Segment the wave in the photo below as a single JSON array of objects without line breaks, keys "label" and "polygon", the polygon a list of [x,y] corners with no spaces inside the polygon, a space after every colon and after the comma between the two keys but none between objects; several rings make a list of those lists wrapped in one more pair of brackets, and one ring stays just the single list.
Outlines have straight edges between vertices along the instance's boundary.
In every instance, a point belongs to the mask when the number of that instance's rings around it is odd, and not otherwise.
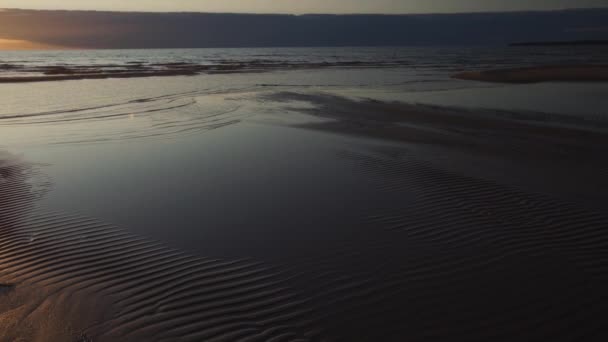
[{"label": "wave", "polygon": [[96,64],[86,65],[64,65],[38,66],[34,67],[16,64],[0,64],[0,83],[18,83],[56,81],[116,78],[157,77],[170,76],[189,76],[203,74],[218,74],[241,73],[264,72],[282,70],[337,68],[388,68],[403,67],[411,64],[406,61],[356,61],[310,62],[303,61],[299,62],[284,60],[217,60],[210,64],[203,64],[184,62],[160,63],[127,62],[123,64],[100,65]]}]

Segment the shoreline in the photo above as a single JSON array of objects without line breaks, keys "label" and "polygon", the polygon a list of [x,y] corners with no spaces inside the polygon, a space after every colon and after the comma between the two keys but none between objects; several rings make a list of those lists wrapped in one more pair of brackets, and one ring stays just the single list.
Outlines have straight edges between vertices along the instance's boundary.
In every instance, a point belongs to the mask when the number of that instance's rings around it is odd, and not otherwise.
[{"label": "shoreline", "polygon": [[467,71],[455,74],[451,76],[454,79],[477,81],[496,83],[519,83],[523,84],[528,83],[553,82],[608,82],[608,65],[558,65],[554,66],[543,66],[516,68],[500,69],[495,69],[479,71]]}]

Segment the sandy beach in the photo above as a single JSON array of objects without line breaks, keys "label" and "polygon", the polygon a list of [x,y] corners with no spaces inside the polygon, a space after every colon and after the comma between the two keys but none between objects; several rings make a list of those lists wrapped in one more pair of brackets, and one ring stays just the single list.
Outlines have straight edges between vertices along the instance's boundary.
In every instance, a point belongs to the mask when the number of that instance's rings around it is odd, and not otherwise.
[{"label": "sandy beach", "polygon": [[[608,143],[608,122],[581,117],[521,110],[455,107],[422,101],[384,100],[392,95],[380,87],[379,96],[357,97],[350,89],[259,85],[279,76],[243,74],[240,87],[200,90],[200,83],[225,82],[227,75],[60,82],[62,88],[51,88],[47,82],[35,85],[38,92],[69,98],[76,90],[100,89],[98,94],[126,94],[128,89],[137,89],[138,97],[88,99],[70,107],[34,112],[17,101],[0,122],[6,145],[0,156],[0,319],[0,340],[55,341],[433,341],[600,340],[608,334],[604,326],[606,271],[606,196],[608,164],[604,146]],[[497,96],[511,96],[518,88],[487,88]],[[12,88],[14,100],[30,88]],[[591,83],[588,89],[602,94],[604,86]],[[139,95],[156,90],[162,84],[163,95]],[[432,94],[448,99],[444,90]]]},{"label": "sandy beach", "polygon": [[608,1],[362,0],[201,1],[1,0],[0,13],[0,342],[608,342],[608,89]]},{"label": "sandy beach", "polygon": [[538,66],[521,68],[475,71],[458,73],[452,76],[457,79],[503,83],[526,83],[549,82],[604,82],[608,81],[608,65],[559,65],[557,66]]}]

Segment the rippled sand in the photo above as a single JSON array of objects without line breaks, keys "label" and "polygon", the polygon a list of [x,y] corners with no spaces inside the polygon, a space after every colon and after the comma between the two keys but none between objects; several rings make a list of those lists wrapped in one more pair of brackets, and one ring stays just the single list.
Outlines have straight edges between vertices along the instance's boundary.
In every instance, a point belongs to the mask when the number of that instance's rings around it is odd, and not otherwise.
[{"label": "rippled sand", "polygon": [[460,108],[346,97],[334,92],[297,88],[246,88],[195,90],[54,110],[13,113],[0,120],[1,129],[13,132],[11,153],[0,153],[0,327],[0,340],[151,341],[522,341],[603,341],[608,335],[602,314],[608,306],[604,290],[608,283],[606,189],[608,131],[603,120],[520,111]]}]

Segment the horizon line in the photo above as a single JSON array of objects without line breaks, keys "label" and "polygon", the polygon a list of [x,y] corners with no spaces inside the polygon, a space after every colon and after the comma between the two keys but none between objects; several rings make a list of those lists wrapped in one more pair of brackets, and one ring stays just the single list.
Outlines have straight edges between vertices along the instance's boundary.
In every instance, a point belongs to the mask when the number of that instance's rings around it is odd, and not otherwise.
[{"label": "horizon line", "polygon": [[368,15],[387,16],[446,15],[483,14],[520,13],[557,12],[571,11],[608,10],[608,5],[605,7],[569,7],[549,9],[509,10],[505,10],[501,11],[497,10],[463,11],[447,12],[424,12],[394,13],[372,12],[357,12],[335,13],[331,12],[323,13],[306,12],[300,13],[270,12],[216,12],[194,11],[157,11],[135,10],[117,10],[75,9],[44,9],[22,8],[0,8],[0,12],[7,11],[24,11],[47,12],[82,12],[105,13],[122,13],[145,14],[206,14],[241,15],[296,16],[363,16]]}]

